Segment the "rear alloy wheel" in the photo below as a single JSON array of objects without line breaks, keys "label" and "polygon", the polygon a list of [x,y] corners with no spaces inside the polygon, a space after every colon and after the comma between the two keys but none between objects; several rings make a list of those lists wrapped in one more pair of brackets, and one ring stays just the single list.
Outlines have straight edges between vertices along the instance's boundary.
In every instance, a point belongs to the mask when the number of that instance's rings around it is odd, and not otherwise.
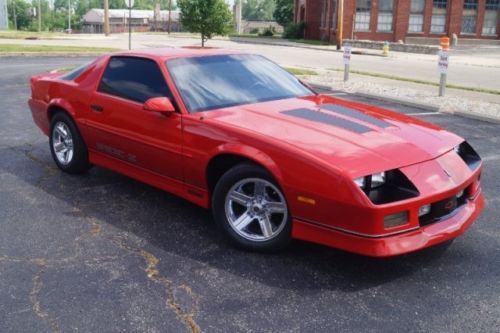
[{"label": "rear alloy wheel", "polygon": [[63,171],[68,173],[77,174],[86,172],[91,166],[88,160],[88,153],[87,148],[76,126],[69,115],[63,112],[58,112],[53,117],[51,121],[50,132],[50,147],[53,158],[57,166]]},{"label": "rear alloy wheel", "polygon": [[276,251],[287,245],[291,237],[291,222],[285,197],[279,187],[269,174],[263,169],[253,165],[243,164],[235,167],[222,176],[217,185],[214,192],[213,206],[214,216],[217,222],[233,242],[243,248],[260,251]]}]

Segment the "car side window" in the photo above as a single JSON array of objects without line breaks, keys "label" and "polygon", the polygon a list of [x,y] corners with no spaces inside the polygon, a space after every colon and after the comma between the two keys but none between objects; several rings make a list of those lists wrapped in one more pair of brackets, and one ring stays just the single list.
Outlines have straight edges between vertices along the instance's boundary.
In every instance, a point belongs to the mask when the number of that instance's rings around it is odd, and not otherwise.
[{"label": "car side window", "polygon": [[109,62],[99,85],[98,90],[100,92],[143,103],[147,100],[153,97],[172,97],[171,93],[157,63],[149,59],[134,57],[112,57]]}]

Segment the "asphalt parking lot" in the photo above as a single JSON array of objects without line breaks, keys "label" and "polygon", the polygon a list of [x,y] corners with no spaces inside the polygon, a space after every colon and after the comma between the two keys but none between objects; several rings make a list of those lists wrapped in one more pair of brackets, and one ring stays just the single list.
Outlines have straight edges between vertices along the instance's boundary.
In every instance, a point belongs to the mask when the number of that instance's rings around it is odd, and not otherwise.
[{"label": "asphalt parking lot", "polygon": [[372,259],[302,242],[294,242],[288,250],[274,255],[255,254],[234,249],[218,236],[209,212],[171,195],[102,168],[94,168],[85,176],[72,176],[61,173],[51,159],[47,138],[34,126],[26,103],[29,93],[28,77],[38,72],[85,62],[89,58],[53,57],[0,58],[0,263],[0,332],[325,332],[358,331],[411,332],[494,332],[500,329],[500,170],[500,125],[448,115],[427,113],[421,110],[375,102],[436,123],[467,138],[485,160],[485,169],[482,177],[487,206],[483,214],[470,230],[448,247],[436,247],[417,253],[390,259]]}]

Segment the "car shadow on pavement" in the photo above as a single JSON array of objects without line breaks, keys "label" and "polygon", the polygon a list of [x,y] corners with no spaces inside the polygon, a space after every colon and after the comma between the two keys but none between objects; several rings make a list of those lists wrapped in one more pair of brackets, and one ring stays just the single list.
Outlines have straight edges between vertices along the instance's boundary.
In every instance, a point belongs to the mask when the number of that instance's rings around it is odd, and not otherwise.
[{"label": "car shadow on pavement", "polygon": [[[62,201],[66,207],[76,207],[99,224],[105,233],[128,235],[140,240],[141,245],[150,249],[160,261],[157,268],[167,271],[167,275],[188,275],[192,270],[213,268],[226,271],[236,276],[276,288],[299,290],[330,290],[356,291],[384,284],[409,275],[423,268],[439,263],[446,250],[447,245],[430,248],[416,253],[388,259],[374,259],[304,242],[295,241],[284,251],[274,254],[263,254],[247,252],[233,248],[218,234],[210,212],[167,193],[105,169],[95,167],[86,174],[79,176],[68,175],[56,169],[49,152],[48,144],[36,144],[0,149],[3,160],[0,164],[0,172],[11,174],[19,180],[46,193],[46,201]],[[65,208],[60,213],[66,215],[74,214]]]}]

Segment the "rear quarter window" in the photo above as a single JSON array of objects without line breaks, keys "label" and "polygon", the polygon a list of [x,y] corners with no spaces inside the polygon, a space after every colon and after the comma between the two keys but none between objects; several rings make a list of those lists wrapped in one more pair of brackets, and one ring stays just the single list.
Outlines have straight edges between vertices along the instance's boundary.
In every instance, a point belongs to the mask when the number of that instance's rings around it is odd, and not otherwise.
[{"label": "rear quarter window", "polygon": [[76,68],[65,74],[59,77],[59,79],[67,81],[71,81],[74,80],[81,74],[89,67],[90,63],[88,63]]}]

